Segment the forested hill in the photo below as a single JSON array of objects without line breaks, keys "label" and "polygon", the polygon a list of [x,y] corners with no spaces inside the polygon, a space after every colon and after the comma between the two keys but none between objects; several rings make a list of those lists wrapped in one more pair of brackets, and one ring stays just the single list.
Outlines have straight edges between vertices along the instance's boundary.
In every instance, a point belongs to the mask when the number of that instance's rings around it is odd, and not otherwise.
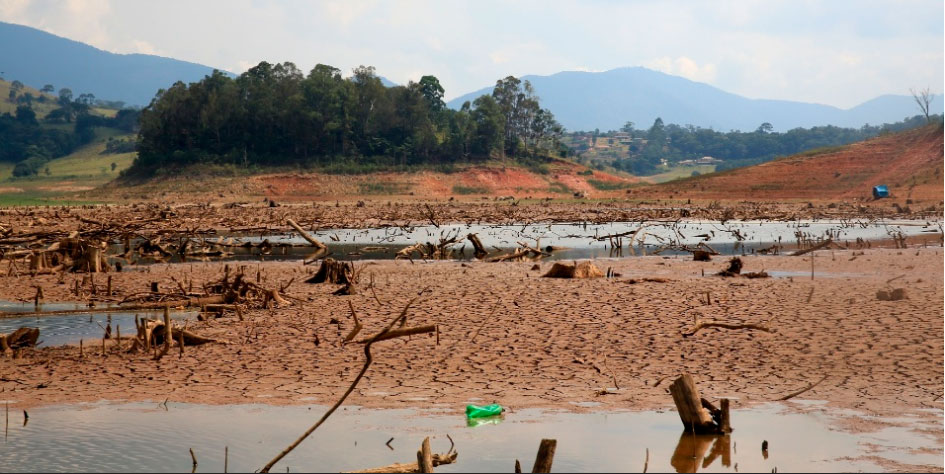
[{"label": "forested hill", "polygon": [[30,27],[0,22],[0,71],[7,81],[17,80],[38,90],[49,83],[57,89],[68,88],[79,93],[93,94],[96,98],[123,102],[127,105],[146,106],[159,88],[165,88],[177,81],[191,82],[196,81],[213,72],[213,68],[198,64],[158,56],[139,54],[116,54],[98,49],[86,44],[53,35]]},{"label": "forested hill", "polygon": [[425,76],[404,86],[385,87],[372,67],[357,67],[350,78],[344,78],[338,68],[319,64],[305,75],[293,63],[272,64],[263,62],[234,79],[217,72],[193,84],[178,83],[158,93],[151,105],[141,112],[137,159],[126,177],[151,176],[154,170],[175,169],[201,163],[232,164],[242,166],[352,166],[431,165],[481,161],[496,157],[522,161],[542,159],[550,153],[562,151],[557,141],[563,131],[549,110],[541,108],[529,84],[511,76],[498,82],[491,94],[481,96],[459,111],[446,108],[442,99],[444,90],[435,76]]}]

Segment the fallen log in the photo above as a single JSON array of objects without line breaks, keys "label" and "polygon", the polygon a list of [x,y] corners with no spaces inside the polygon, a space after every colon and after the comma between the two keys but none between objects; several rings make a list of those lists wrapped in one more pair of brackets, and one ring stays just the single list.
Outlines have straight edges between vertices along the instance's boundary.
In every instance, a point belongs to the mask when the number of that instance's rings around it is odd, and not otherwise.
[{"label": "fallen log", "polygon": [[787,395],[778,399],[778,401],[785,401],[800,395],[812,389],[827,379],[829,377],[825,376],[823,378],[816,382],[802,389]]},{"label": "fallen log", "polygon": [[682,334],[685,337],[691,336],[697,333],[699,330],[712,327],[734,330],[739,329],[747,329],[758,330],[771,333],[773,331],[768,327],[756,324],[730,324],[718,322],[699,322],[687,332]]},{"label": "fallen log", "polygon": [[816,245],[806,249],[797,251],[789,255],[791,256],[801,256],[814,251],[819,250],[828,246],[833,243],[832,239],[828,239]]},{"label": "fallen log", "polygon": [[319,249],[327,249],[327,246],[313,237],[309,234],[297,224],[294,220],[290,219],[286,219],[286,222],[292,227],[307,241],[313,246]]},{"label": "fallen log", "polygon": [[[397,473],[404,474],[420,472],[418,463],[415,462],[411,463],[395,463],[390,465],[360,470],[350,471],[344,471],[350,473],[360,473],[364,474],[371,473]],[[432,454],[432,466],[435,467],[442,465],[455,463],[457,459],[458,453],[452,450],[449,454]]]},{"label": "fallen log", "polygon": [[386,333],[370,338],[358,340],[357,343],[364,344],[371,342],[377,342],[385,340],[413,335],[428,333],[432,333],[436,331],[436,325],[428,325],[422,326],[387,331]]}]

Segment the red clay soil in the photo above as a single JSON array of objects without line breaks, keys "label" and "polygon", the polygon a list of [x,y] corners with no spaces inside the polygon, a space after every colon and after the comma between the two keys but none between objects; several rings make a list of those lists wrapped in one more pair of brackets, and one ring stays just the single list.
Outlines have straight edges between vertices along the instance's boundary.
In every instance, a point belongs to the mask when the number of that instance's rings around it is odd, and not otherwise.
[{"label": "red clay soil", "polygon": [[943,196],[943,129],[940,124],[879,137],[847,146],[835,151],[812,155],[801,154],[750,167],[654,186],[641,191],[648,196],[671,195],[706,199],[823,200],[870,200],[873,185],[887,184],[894,199],[939,203]]},{"label": "red clay soil", "polygon": [[[324,200],[382,197],[425,199],[446,199],[452,197],[487,196],[513,196],[517,198],[570,198],[574,192],[582,192],[585,196],[597,198],[614,197],[625,194],[621,187],[637,183],[638,179],[621,177],[597,171],[587,174],[587,168],[570,162],[559,161],[549,164],[547,173],[540,173],[518,166],[473,166],[451,173],[429,171],[413,172],[390,172],[359,175],[333,175],[316,173],[269,174],[250,177],[245,182],[243,193],[263,195],[277,201]],[[614,189],[600,190],[593,186],[589,180],[611,184]]]}]

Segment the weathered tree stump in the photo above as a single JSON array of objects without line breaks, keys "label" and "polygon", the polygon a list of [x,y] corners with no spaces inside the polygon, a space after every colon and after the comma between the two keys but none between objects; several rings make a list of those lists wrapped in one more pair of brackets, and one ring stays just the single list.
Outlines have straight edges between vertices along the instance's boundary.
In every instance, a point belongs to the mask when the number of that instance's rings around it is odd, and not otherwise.
[{"label": "weathered tree stump", "polygon": [[[689,374],[684,374],[674,381],[669,388],[681,420],[687,432],[694,432],[698,434],[717,434],[722,433],[721,426],[712,415],[714,411],[721,417],[721,410],[714,409],[709,403],[701,398],[695,385],[693,378]],[[726,400],[723,406],[727,409],[728,405]],[[728,425],[727,412],[725,424]]]},{"label": "weathered tree stump", "polygon": [[472,244],[474,248],[474,254],[477,259],[481,259],[488,255],[488,253],[485,249],[483,245],[478,237],[476,233],[468,233],[467,238]]},{"label": "weathered tree stump", "polygon": [[308,283],[320,283],[347,284],[352,283],[354,272],[353,265],[349,262],[341,262],[331,258],[326,258],[316,273],[305,282]]},{"label": "weathered tree stump", "polygon": [[555,263],[543,277],[550,278],[599,278],[604,277],[604,273],[591,262],[586,261],[572,265],[559,263]]},{"label": "weathered tree stump", "polygon": [[8,334],[0,334],[0,352],[7,356],[11,356],[15,350],[27,347],[35,347],[39,337],[39,328],[22,327]]}]

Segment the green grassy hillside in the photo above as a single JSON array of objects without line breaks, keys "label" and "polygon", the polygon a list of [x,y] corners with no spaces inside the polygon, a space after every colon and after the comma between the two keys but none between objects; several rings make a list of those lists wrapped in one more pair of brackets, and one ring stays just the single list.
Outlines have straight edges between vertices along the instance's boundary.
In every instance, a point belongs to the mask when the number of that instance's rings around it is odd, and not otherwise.
[{"label": "green grassy hillside", "polygon": [[98,129],[94,141],[71,154],[50,161],[38,175],[26,178],[12,178],[13,164],[0,163],[0,206],[81,203],[86,200],[75,201],[74,194],[103,185],[116,177],[120,172],[130,166],[136,153],[103,154],[108,137],[121,138],[133,138],[133,135],[122,135],[111,129]]},{"label": "green grassy hillside", "polygon": [[[40,120],[53,110],[60,106],[56,103],[58,95],[46,94],[28,86],[25,86],[20,90],[19,95],[23,95],[30,92],[34,97],[32,107],[37,116]],[[10,102],[8,98],[12,83],[12,80],[0,80],[0,114],[8,113],[14,114],[17,107],[16,103]],[[118,110],[95,107],[91,109],[92,114],[108,117],[114,117]],[[41,96],[46,96],[46,101],[42,103],[35,99]]]}]

